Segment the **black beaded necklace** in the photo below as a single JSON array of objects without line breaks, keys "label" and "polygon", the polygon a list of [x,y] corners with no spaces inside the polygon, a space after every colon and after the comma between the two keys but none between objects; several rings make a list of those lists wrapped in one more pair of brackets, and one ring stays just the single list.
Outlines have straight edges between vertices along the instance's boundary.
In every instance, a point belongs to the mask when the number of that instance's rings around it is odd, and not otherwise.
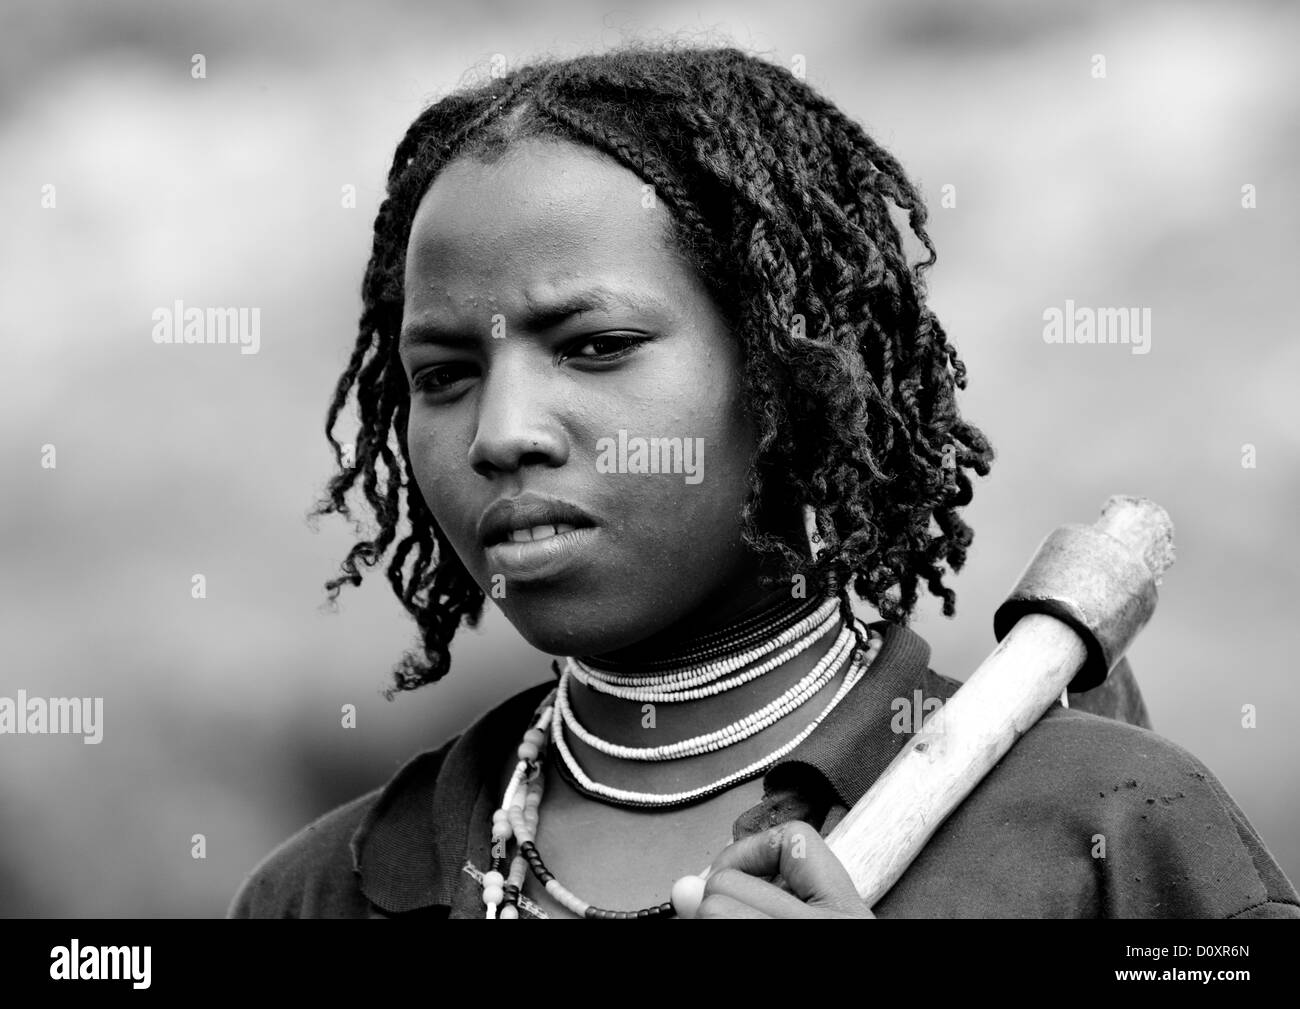
[{"label": "black beaded necklace", "polygon": [[674,651],[647,661],[626,661],[597,656],[584,657],[583,661],[590,667],[613,673],[629,672],[657,673],[676,668],[704,663],[745,650],[766,639],[776,637],[814,612],[823,602],[817,599],[792,599],[782,596],[723,628],[696,638]]}]

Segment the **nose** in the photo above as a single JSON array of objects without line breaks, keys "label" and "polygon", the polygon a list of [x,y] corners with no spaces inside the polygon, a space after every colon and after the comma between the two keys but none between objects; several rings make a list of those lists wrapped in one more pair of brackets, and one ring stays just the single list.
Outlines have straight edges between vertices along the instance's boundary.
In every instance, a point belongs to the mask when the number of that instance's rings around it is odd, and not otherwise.
[{"label": "nose", "polygon": [[515,472],[529,465],[556,467],[564,465],[568,458],[568,446],[564,432],[555,415],[556,398],[549,382],[549,363],[542,355],[528,352],[531,348],[517,345],[509,348],[502,347],[493,355],[480,389],[475,437],[468,451],[468,460],[475,472],[486,477]]}]

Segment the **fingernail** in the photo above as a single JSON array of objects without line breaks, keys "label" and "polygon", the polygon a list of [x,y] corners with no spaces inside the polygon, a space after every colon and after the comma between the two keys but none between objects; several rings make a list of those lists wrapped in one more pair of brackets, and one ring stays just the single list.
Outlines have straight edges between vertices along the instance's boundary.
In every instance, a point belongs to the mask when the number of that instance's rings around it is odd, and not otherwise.
[{"label": "fingernail", "polygon": [[709,865],[700,875],[700,879],[707,879],[712,870],[713,866]]}]

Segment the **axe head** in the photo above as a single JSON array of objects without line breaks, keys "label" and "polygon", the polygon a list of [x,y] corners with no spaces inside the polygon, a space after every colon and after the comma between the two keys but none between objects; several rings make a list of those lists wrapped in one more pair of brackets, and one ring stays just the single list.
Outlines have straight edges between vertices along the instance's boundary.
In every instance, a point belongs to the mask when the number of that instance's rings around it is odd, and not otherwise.
[{"label": "axe head", "polygon": [[1069,525],[1056,529],[1044,541],[1007,599],[994,615],[994,631],[1000,642],[1020,618],[1031,613],[1048,614],[1066,623],[1078,633],[1087,648],[1087,661],[1067,689],[1078,694],[1101,686],[1119,663],[1129,645],[1154,613],[1161,576],[1173,561],[1173,525],[1164,509],[1148,499],[1118,495],[1107,500],[1098,522],[1091,526]]}]

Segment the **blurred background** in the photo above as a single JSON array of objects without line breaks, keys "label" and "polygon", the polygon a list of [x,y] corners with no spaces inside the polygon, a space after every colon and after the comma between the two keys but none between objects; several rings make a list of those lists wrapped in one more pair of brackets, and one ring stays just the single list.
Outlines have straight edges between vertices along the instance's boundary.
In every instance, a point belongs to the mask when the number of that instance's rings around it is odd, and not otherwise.
[{"label": "blurred background", "polygon": [[[971,371],[962,409],[991,436],[1000,458],[965,515],[978,532],[951,621],[927,598],[913,627],[933,645],[932,668],[963,679],[992,648],[991,614],[1044,534],[1063,522],[1091,522],[1109,493],[1143,493],[1167,506],[1177,527],[1179,553],[1156,619],[1130,655],[1158,731],[1204,760],[1243,807],[1292,880],[1300,883],[1300,694],[1295,671],[1300,433],[1293,407],[1300,352],[1294,329],[1300,76],[1294,56],[1300,8],[1280,3],[663,2],[637,10],[576,1],[544,10],[522,2],[7,3],[0,14],[0,341],[0,641],[0,696],[103,696],[105,739],[94,747],[73,736],[0,736],[0,914],[8,916],[220,916],[250,868],[314,817],[380,784],[417,751],[435,746],[504,697],[549,676],[548,666],[491,607],[482,630],[459,635],[451,677],[390,704],[379,694],[414,630],[378,571],[329,613],[322,588],[353,539],[343,520],[305,520],[333,465],[322,432],[326,402],[353,343],[372,223],[394,146],[424,104],[506,62],[600,50],[640,38],[737,45],[787,65],[802,56],[808,78],[899,157],[928,200],[940,261],[931,274],[932,302]],[[261,351],[154,345],[152,311],[175,302],[260,307]],[[1075,305],[1151,308],[1151,349],[1046,344],[1043,311]],[[341,705],[357,705],[357,729],[340,727]],[[191,598],[192,574],[206,576],[207,598]],[[192,835],[206,836],[206,859],[192,858]],[[42,468],[43,445],[55,445],[57,468]]]}]

